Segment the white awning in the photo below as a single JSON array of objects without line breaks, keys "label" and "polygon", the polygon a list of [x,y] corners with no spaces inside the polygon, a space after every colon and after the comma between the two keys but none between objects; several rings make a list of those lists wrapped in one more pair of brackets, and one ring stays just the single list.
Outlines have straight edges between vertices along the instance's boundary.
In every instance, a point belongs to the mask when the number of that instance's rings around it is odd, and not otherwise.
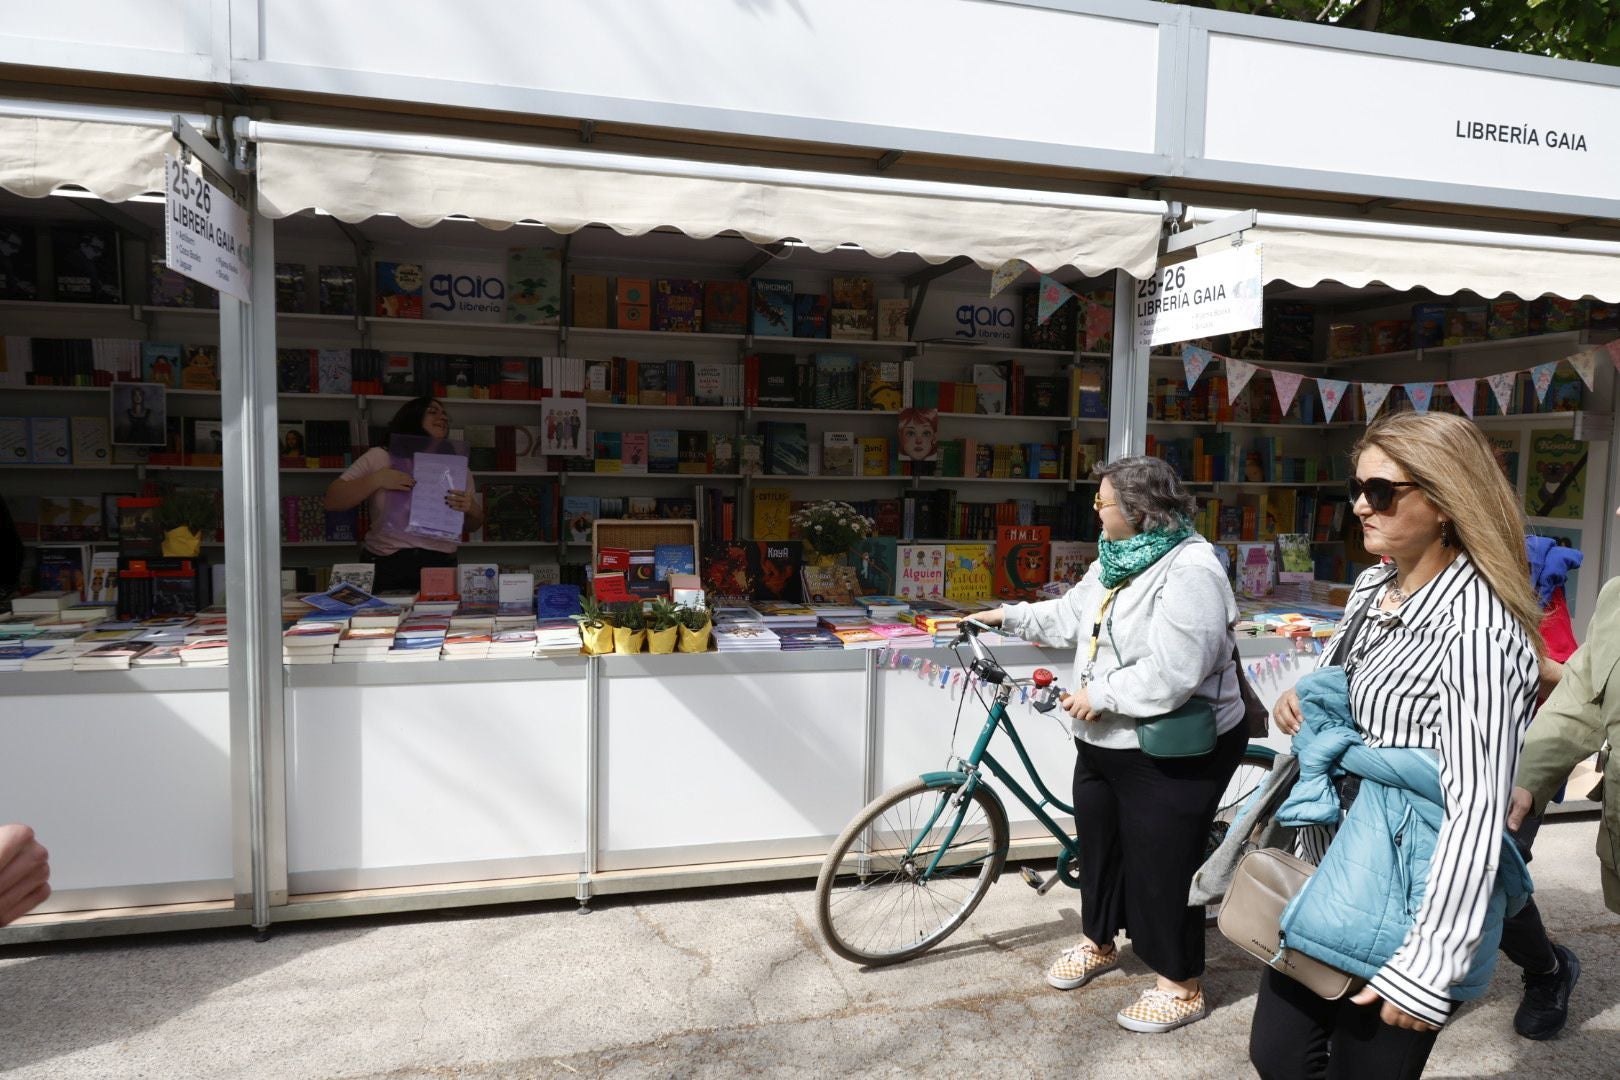
[{"label": "white awning", "polygon": [[[1589,297],[1620,302],[1620,243],[1579,239],[1260,213],[1256,227],[1247,231],[1246,239],[1264,244],[1264,272],[1268,280],[1281,280],[1307,287],[1328,279],[1359,288],[1376,281],[1397,289],[1425,288],[1443,296],[1466,290],[1490,299],[1508,293],[1525,300],[1549,294],[1570,299]],[[1188,219],[1197,224],[1231,215],[1231,210],[1190,209]],[[1219,250],[1231,242],[1225,240],[1202,246],[1200,250]]]},{"label": "white awning", "polygon": [[338,129],[240,120],[236,134],[258,143],[259,208],[272,218],[316,208],[350,224],[388,213],[422,228],[461,214],[497,230],[530,220],[567,235],[589,224],[607,225],[623,235],[640,235],[665,226],[702,239],[731,230],[759,244],[791,239],[823,252],[851,242],[879,257],[910,250],[932,264],[963,256],[988,269],[1018,257],[1044,273],[1072,266],[1091,276],[1122,268],[1141,278],[1153,272],[1166,205],[1162,202],[786,170],[580,151],[466,139]]},{"label": "white awning", "polygon": [[[75,105],[26,100],[0,99],[0,188],[28,198],[41,198],[64,186],[82,187],[105,201],[120,202],[136,195],[163,190],[164,154],[176,152],[172,130],[173,113]],[[186,115],[185,119],[200,131],[211,133],[214,125],[210,117]]]}]

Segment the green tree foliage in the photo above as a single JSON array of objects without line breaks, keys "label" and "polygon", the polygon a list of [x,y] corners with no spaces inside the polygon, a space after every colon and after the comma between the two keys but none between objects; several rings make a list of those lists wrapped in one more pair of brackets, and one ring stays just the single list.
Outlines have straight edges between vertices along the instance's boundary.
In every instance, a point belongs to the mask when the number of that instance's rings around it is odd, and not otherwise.
[{"label": "green tree foliage", "polygon": [[1607,0],[1325,0],[1169,0],[1190,6],[1288,19],[1559,58],[1607,64],[1620,64],[1620,4]]}]

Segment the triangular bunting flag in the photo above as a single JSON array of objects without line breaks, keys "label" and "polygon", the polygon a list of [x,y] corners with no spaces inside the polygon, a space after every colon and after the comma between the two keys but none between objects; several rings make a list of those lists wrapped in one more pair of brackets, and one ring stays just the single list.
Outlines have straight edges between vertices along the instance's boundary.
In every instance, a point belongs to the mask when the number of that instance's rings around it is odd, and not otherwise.
[{"label": "triangular bunting flag", "polygon": [[1531,370],[1533,383],[1535,387],[1538,401],[1545,405],[1547,396],[1558,362],[1556,360],[1533,366]]},{"label": "triangular bunting flag", "polygon": [[1617,370],[1620,370],[1620,338],[1617,338],[1609,342],[1604,346]]},{"label": "triangular bunting flag", "polygon": [[1434,385],[1432,382],[1415,382],[1402,385],[1415,412],[1422,414],[1427,412],[1431,403]]},{"label": "triangular bunting flag", "polygon": [[1303,374],[1273,370],[1270,371],[1277,393],[1280,414],[1286,415],[1290,408],[1304,378]]},{"label": "triangular bunting flag", "polygon": [[1472,418],[1474,414],[1477,385],[1477,379],[1448,380],[1447,385],[1453,398],[1463,410],[1466,416]]},{"label": "triangular bunting flag", "polygon": [[1366,422],[1370,424],[1382,407],[1393,385],[1386,383],[1362,382],[1361,386]]},{"label": "triangular bunting flag", "polygon": [[1506,414],[1511,412],[1512,401],[1515,379],[1515,373],[1510,372],[1486,376],[1486,380],[1491,388],[1499,407],[1501,413]]},{"label": "triangular bunting flag", "polygon": [[1018,258],[1012,258],[993,271],[991,281],[989,295],[992,299],[1009,286],[1029,268],[1029,264]]},{"label": "triangular bunting flag", "polygon": [[1188,346],[1183,349],[1182,356],[1187,386],[1191,390],[1207,367],[1213,362],[1214,356],[1209,350],[1194,346]]},{"label": "triangular bunting flag", "polygon": [[1581,378],[1588,390],[1595,390],[1594,380],[1597,359],[1601,354],[1599,349],[1588,349],[1569,357],[1569,362]]},{"label": "triangular bunting flag", "polygon": [[1258,368],[1255,364],[1236,359],[1223,357],[1227,372],[1228,405],[1232,404],[1247,385]]},{"label": "triangular bunting flag", "polygon": [[1324,422],[1331,423],[1338,407],[1342,401],[1349,384],[1348,380],[1332,380],[1317,378],[1316,382],[1324,412]]},{"label": "triangular bunting flag", "polygon": [[1038,323],[1043,326],[1055,311],[1075,295],[1073,291],[1049,276],[1041,275],[1038,308]]}]

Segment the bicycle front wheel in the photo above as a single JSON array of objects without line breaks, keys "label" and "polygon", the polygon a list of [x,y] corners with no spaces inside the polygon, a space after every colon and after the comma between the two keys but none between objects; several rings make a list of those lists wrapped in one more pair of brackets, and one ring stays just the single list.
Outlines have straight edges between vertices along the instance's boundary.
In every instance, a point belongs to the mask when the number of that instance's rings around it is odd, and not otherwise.
[{"label": "bicycle front wheel", "polygon": [[[950,935],[969,917],[1001,871],[1009,846],[1006,814],[999,800],[982,784],[961,806],[953,805],[956,786],[935,786],[919,778],[890,790],[867,806],[841,834],[823,864],[816,887],[817,918],[822,935],[835,953],[852,962],[871,965],[895,963],[920,955]],[[927,869],[938,852],[939,860],[932,872]]]}]

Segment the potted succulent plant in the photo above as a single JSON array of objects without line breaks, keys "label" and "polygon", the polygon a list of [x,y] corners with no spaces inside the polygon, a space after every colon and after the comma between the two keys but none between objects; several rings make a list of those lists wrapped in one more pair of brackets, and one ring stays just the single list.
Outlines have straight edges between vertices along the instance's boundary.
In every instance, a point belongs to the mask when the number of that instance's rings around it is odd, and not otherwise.
[{"label": "potted succulent plant", "polygon": [[678,636],[678,651],[686,653],[698,653],[707,651],[712,633],[712,612],[708,606],[689,606],[680,608],[680,626]]},{"label": "potted succulent plant", "polygon": [[195,557],[199,555],[204,535],[218,528],[219,514],[215,493],[208,490],[192,488],[175,488],[166,493],[155,510],[155,518],[164,535],[162,546],[163,555],[171,557]]},{"label": "potted succulent plant", "polygon": [[581,612],[571,617],[579,624],[584,651],[591,656],[614,652],[615,645],[612,625],[607,613],[594,596],[587,595],[581,598]]},{"label": "potted succulent plant", "polygon": [[653,600],[649,612],[650,624],[648,632],[648,649],[652,654],[668,654],[674,652],[677,644],[681,610],[671,599],[666,597]]},{"label": "potted succulent plant", "polygon": [[621,654],[634,654],[642,651],[646,636],[644,612],[640,600],[630,603],[616,606],[612,613],[614,652]]}]

